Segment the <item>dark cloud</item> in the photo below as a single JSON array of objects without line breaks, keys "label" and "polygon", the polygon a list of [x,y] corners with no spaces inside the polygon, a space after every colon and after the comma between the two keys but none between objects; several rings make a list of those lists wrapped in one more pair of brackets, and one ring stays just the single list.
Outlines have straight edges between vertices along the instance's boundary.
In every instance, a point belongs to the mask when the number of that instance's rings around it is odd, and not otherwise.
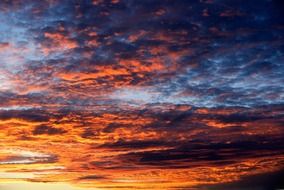
[{"label": "dark cloud", "polygon": [[20,107],[18,111],[16,106],[13,111],[13,107],[12,110],[3,110],[5,111],[0,110],[1,114],[0,116],[1,120],[6,120],[14,118],[16,118],[28,121],[37,122],[44,122],[49,120],[50,116],[49,116],[44,112],[46,111],[42,111],[35,109],[29,109],[28,107],[26,110],[24,106],[22,111]]},{"label": "dark cloud", "polygon": [[[135,162],[132,164],[145,165],[150,165],[169,168],[167,167],[183,167],[181,168],[190,167],[195,167],[200,166],[204,164],[204,162],[210,165],[231,164],[241,160],[256,157],[264,157],[275,154],[282,154],[284,151],[284,147],[278,143],[280,143],[282,139],[274,139],[274,141],[267,141],[267,139],[258,138],[259,142],[255,141],[239,141],[228,143],[212,143],[208,144],[201,141],[178,142],[184,145],[180,146],[176,145],[174,148],[168,148],[172,145],[176,142],[164,142],[163,146],[167,145],[168,149],[164,150],[156,150],[136,152],[129,153],[121,156],[123,160],[125,159],[128,163]],[[141,143],[140,142],[140,146],[135,146],[135,142],[124,143],[127,145],[120,145],[123,143],[117,143],[108,147],[113,148],[126,148],[130,149],[144,148],[150,145],[150,147],[155,147],[155,143],[147,144],[147,142]]]},{"label": "dark cloud", "polygon": [[86,176],[80,177],[79,180],[99,180],[108,179],[104,176],[94,175],[88,175]]},{"label": "dark cloud", "polygon": [[50,135],[57,135],[66,133],[67,132],[63,129],[59,128],[55,128],[51,126],[43,125],[39,125],[38,127],[37,125],[33,131],[33,135],[41,135],[45,134]]},{"label": "dark cloud", "polygon": [[167,147],[171,145],[171,144],[173,145],[177,143],[173,142],[168,142],[155,140],[151,141],[147,141],[143,140],[139,141],[129,141],[129,142],[122,140],[120,140],[114,143],[105,144],[101,145],[101,148],[118,149],[139,149],[155,147],[161,147],[165,146]]},{"label": "dark cloud", "polygon": [[279,171],[262,174],[255,175],[247,177],[242,178],[240,181],[236,182],[215,185],[202,187],[197,187],[199,188],[209,190],[216,190],[214,189],[222,190],[229,189],[256,190],[265,190],[280,189],[284,187],[284,184],[282,179],[284,174],[284,170],[277,170]]}]

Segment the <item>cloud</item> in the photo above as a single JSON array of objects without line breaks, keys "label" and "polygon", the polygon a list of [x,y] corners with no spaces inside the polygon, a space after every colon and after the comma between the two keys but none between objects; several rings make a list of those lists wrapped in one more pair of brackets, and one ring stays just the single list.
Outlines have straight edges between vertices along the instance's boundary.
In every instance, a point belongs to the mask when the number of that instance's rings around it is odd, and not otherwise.
[{"label": "cloud", "polygon": [[283,181],[282,183],[281,178],[283,175],[283,171],[279,171],[261,174],[243,178],[238,182],[234,182],[225,184],[214,185],[206,187],[202,187],[209,190],[220,189],[220,190],[225,189],[229,189],[227,188],[234,189],[256,189],[254,190],[263,189],[274,189],[283,188]]},{"label": "cloud", "polygon": [[37,125],[33,132],[34,135],[41,135],[45,134],[50,135],[54,135],[63,134],[67,132],[64,129],[56,128],[50,126],[44,125],[39,125],[38,127]]},{"label": "cloud", "polygon": [[180,0],[171,1],[163,0],[152,1],[114,0],[89,0],[79,1],[59,0],[26,0],[0,1],[0,143],[3,149],[12,151],[0,151],[1,176],[6,176],[5,181],[18,179],[29,180],[38,186],[37,182],[45,182],[47,189],[50,182],[66,182],[87,188],[166,189],[196,188],[220,184],[240,182],[249,176],[265,174],[283,168],[283,108],[284,102],[283,71],[283,12],[280,1],[270,1],[250,2],[215,0],[188,1]]},{"label": "cloud", "polygon": [[87,175],[89,176],[84,176],[78,179],[81,180],[102,180],[107,178],[103,176],[93,175]]},{"label": "cloud", "polygon": [[0,163],[1,165],[20,164],[25,164],[44,163],[52,163],[56,161],[57,157],[53,155],[43,154],[45,153],[34,152],[23,150],[3,149],[5,150],[1,150],[1,154],[3,154],[3,153],[12,155],[14,156],[7,157],[3,159],[1,159]]}]

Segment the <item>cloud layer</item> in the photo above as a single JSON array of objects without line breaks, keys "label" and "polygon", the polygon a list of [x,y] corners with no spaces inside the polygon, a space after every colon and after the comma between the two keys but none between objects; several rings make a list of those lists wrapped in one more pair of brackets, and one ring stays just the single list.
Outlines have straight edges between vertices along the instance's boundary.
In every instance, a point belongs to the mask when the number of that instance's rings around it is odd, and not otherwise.
[{"label": "cloud layer", "polygon": [[[0,181],[4,182],[17,179],[33,182],[65,182],[82,187],[124,189],[180,189],[199,188],[210,189],[227,187],[228,183],[241,184],[252,176],[267,175],[283,169],[284,151],[283,143],[284,135],[284,71],[283,40],[284,30],[283,3],[277,0],[250,1],[245,4],[238,0],[229,2],[221,0],[184,1],[180,0],[145,0],[141,1],[127,0],[85,0],[81,1],[59,0],[28,1],[15,0],[0,2],[0,169]],[[279,186],[272,184],[274,188]]]}]

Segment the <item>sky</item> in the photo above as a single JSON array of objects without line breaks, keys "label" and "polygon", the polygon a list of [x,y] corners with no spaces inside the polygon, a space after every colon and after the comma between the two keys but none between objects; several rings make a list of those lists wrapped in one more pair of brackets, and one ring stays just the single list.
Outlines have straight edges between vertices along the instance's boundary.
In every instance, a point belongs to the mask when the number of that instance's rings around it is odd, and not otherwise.
[{"label": "sky", "polygon": [[49,190],[53,189],[80,190],[128,189],[181,190],[273,190],[284,188],[282,180],[284,168],[284,3],[280,0],[68,0],[2,0],[0,7],[0,190]]}]

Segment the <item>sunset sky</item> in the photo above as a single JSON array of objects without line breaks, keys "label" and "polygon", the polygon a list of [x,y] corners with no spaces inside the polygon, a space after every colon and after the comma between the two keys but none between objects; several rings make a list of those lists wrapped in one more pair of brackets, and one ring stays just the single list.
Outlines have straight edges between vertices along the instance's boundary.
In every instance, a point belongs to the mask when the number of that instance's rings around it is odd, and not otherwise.
[{"label": "sunset sky", "polygon": [[1,0],[0,5],[0,190],[119,190],[123,189],[166,190],[274,190],[283,188],[284,170],[284,1],[280,0]]}]

